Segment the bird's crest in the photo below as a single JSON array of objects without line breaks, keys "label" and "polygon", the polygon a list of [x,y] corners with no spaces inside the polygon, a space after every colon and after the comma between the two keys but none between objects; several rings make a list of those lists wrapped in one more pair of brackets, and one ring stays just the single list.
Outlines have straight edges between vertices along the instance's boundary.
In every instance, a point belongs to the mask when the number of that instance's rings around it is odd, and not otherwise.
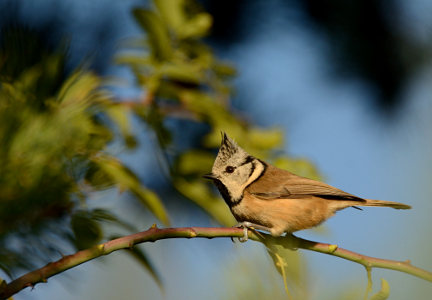
[{"label": "bird's crest", "polygon": [[222,132],[222,139],[220,148],[218,153],[217,158],[221,164],[222,164],[226,163],[229,159],[239,151],[242,150],[233,140],[229,138],[227,134],[224,132]]}]

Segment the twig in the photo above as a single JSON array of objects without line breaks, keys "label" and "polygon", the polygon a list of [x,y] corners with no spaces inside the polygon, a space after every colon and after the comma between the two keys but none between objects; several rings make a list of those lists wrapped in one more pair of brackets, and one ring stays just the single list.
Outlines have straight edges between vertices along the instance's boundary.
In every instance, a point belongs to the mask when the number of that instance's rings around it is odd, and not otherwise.
[{"label": "twig", "polygon": [[366,267],[367,277],[367,286],[365,291],[364,300],[367,300],[368,298],[369,293],[372,291],[372,273],[371,275],[372,269],[370,267]]},{"label": "twig", "polygon": [[[153,225],[149,230],[115,239],[88,249],[80,251],[71,255],[65,256],[57,261],[49,263],[44,267],[28,273],[8,283],[2,282],[0,285],[0,299],[6,299],[27,287],[34,287],[37,283],[46,282],[48,278],[98,257],[109,254],[114,251],[131,248],[135,245],[146,242],[154,242],[158,240],[173,238],[205,238],[240,237],[244,236],[242,228],[208,228],[198,227],[170,228],[160,229]],[[340,248],[335,245],[310,241],[291,235],[284,237],[273,237],[267,234],[259,234],[259,236],[250,230],[248,233],[250,239],[266,243],[273,242],[294,250],[298,248],[328,254],[358,263],[369,269],[374,268],[382,268],[395,270],[409,274],[432,282],[432,273],[422,269],[412,266],[408,260],[404,262],[371,257]]]}]

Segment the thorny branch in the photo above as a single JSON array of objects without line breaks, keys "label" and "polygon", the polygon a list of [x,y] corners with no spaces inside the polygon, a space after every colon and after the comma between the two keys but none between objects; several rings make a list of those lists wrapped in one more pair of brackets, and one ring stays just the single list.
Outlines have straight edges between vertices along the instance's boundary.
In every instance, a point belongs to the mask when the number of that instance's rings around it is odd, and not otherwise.
[{"label": "thorny branch", "polygon": [[[49,263],[43,267],[34,271],[27,273],[20,277],[8,283],[4,281],[0,283],[0,299],[6,299],[27,287],[34,287],[37,283],[46,282],[48,278],[86,262],[99,257],[121,249],[129,249],[135,245],[146,242],[154,242],[158,240],[173,238],[200,238],[243,237],[243,229],[239,228],[211,228],[199,227],[169,228],[159,229],[154,225],[148,230],[116,239],[107,242],[62,258],[54,262]],[[259,233],[248,231],[249,238],[253,240],[265,243],[276,243],[290,249],[304,249],[335,256],[361,264],[367,269],[378,268],[390,269],[406,273],[432,282],[432,273],[417,267],[411,265],[409,261],[399,261],[376,258],[364,255],[341,248],[336,245],[315,242],[307,240],[291,235],[283,237],[273,237],[267,234]]]}]

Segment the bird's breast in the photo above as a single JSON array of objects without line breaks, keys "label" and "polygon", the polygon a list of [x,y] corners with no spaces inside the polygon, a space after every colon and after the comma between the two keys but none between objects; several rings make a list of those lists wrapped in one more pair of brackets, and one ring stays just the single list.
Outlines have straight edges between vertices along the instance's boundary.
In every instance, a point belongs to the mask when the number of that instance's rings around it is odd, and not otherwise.
[{"label": "bird's breast", "polygon": [[292,232],[313,227],[318,225],[333,215],[335,210],[329,207],[329,201],[314,197],[298,199],[260,199],[251,194],[246,191],[241,202],[237,205],[230,208],[238,222],[247,221],[256,224],[262,225],[273,229],[271,234],[279,235],[285,232]]}]

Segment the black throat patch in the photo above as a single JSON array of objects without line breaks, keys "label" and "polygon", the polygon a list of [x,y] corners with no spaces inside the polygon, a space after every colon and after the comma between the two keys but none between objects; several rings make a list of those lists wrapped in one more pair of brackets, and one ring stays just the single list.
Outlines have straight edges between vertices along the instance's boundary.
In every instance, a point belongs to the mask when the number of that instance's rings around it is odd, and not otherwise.
[{"label": "black throat patch", "polygon": [[226,203],[230,208],[237,205],[242,201],[243,197],[243,196],[239,199],[234,201],[229,191],[226,187],[222,182],[218,180],[214,180],[214,182],[219,191],[223,198]]}]

